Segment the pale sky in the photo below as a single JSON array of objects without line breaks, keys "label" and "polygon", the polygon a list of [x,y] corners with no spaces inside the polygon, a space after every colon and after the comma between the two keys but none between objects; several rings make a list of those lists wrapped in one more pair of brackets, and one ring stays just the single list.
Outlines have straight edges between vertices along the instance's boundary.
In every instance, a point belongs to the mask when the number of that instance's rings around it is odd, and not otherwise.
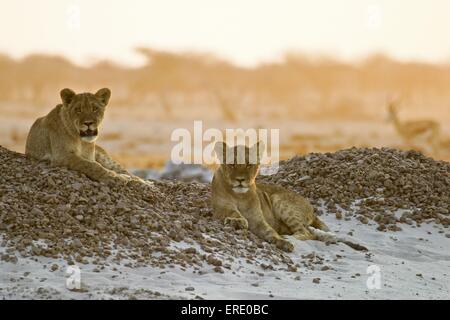
[{"label": "pale sky", "polygon": [[416,59],[434,62],[450,61],[450,0],[243,0],[43,0],[0,0],[0,51],[19,58],[31,52],[62,54],[81,64],[86,64],[97,58],[107,58],[124,64],[137,65],[142,62],[133,50],[137,45],[172,50],[191,50],[214,53],[242,65],[253,65],[265,60],[275,59],[287,51],[297,51],[309,54],[333,55],[348,60],[360,58],[371,53],[382,52],[400,59]]}]

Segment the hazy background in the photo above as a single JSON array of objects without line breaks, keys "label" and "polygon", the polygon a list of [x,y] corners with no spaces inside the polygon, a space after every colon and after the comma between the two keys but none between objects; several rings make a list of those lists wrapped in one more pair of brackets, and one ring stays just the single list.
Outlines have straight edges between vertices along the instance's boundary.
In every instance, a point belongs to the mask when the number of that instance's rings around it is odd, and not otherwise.
[{"label": "hazy background", "polygon": [[[386,1],[346,0],[341,1],[259,0],[122,1],[0,0],[0,145],[23,152],[27,131],[36,117],[44,115],[59,102],[59,91],[66,86],[79,91],[93,91],[106,86],[112,89],[113,94],[102,134],[99,142],[129,167],[159,166],[170,157],[170,132],[180,127],[192,128],[194,119],[203,119],[206,127],[229,128],[281,128],[282,158],[313,151],[325,152],[351,146],[385,146],[419,149],[437,158],[450,160],[450,134],[448,126],[450,118],[450,2],[446,0]],[[437,150],[430,150],[427,141],[416,139],[406,142],[386,119],[388,101],[401,98],[399,117],[401,121],[430,119],[439,123],[441,127]]]}]

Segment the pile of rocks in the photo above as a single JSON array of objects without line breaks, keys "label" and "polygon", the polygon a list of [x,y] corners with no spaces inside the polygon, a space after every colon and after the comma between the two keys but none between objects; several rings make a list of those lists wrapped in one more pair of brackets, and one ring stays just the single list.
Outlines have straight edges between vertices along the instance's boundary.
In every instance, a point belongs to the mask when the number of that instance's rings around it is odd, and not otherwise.
[{"label": "pile of rocks", "polygon": [[[100,271],[109,260],[131,266],[173,267],[177,265],[182,268],[193,267],[195,272],[205,272],[204,265],[210,265],[215,272],[222,272],[236,260],[281,270],[296,271],[298,266],[285,254],[247,231],[233,230],[212,218],[210,202],[210,188],[208,184],[155,181],[153,186],[139,186],[107,185],[93,181],[79,173],[32,160],[22,155],[0,147],[0,232],[1,246],[7,248],[0,258],[14,263],[19,256],[42,256],[54,258],[62,257],[70,263],[97,263]],[[333,153],[312,154],[283,161],[277,174],[270,176],[261,176],[259,180],[283,185],[309,198],[318,209],[318,214],[333,212],[337,219],[350,219],[353,215],[362,222],[377,221],[379,230],[400,230],[399,223],[417,224],[430,220],[447,228],[450,223],[450,164],[427,158],[415,151],[400,151],[389,149],[353,149]]]},{"label": "pile of rocks", "polygon": [[100,270],[107,261],[119,262],[131,267],[144,265],[164,268],[176,265],[183,267],[191,266],[202,273],[205,265],[210,265],[216,272],[223,272],[223,268],[230,268],[230,263],[237,258],[254,263],[258,259],[282,269],[294,268],[293,262],[282,252],[245,231],[233,231],[211,217],[209,201],[210,194],[209,185],[196,183],[155,182],[154,187],[140,186],[107,185],[93,181],[81,174],[62,168],[52,167],[47,164],[29,159],[22,155],[0,147],[0,232],[1,246],[7,248],[1,259],[14,262],[20,256],[42,256],[54,258],[62,257],[70,263],[97,263]]},{"label": "pile of rocks", "polygon": [[[401,223],[413,224],[414,220],[418,225],[426,221],[433,221],[446,227],[450,226],[450,163],[442,161],[437,161],[427,157],[416,151],[401,151],[387,148],[379,149],[374,148],[370,149],[353,148],[332,153],[319,154],[315,153],[296,157],[287,161],[282,161],[278,172],[274,175],[259,177],[260,181],[280,184],[297,192],[310,199],[317,209],[323,207],[324,211],[334,213],[337,219],[355,217],[366,224],[371,220],[378,222],[378,230],[386,230],[399,231]],[[323,211],[318,209],[318,215]]]}]

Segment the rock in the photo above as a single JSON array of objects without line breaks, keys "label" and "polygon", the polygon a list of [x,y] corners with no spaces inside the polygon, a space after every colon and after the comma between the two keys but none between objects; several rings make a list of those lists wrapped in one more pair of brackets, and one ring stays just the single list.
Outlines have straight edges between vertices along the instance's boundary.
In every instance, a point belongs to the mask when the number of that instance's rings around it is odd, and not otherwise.
[{"label": "rock", "polygon": [[191,247],[184,250],[184,252],[188,254],[193,254],[197,253],[197,250],[195,248]]},{"label": "rock", "polygon": [[44,213],[41,210],[35,207],[33,207],[30,213],[33,215],[38,216],[42,215]]},{"label": "rock", "polygon": [[31,248],[31,252],[35,255],[40,256],[42,251],[41,250],[40,248],[34,245],[32,245]]},{"label": "rock", "polygon": [[[155,181],[152,186],[131,184],[124,187],[120,182],[103,183],[94,181],[77,172],[36,162],[22,155],[0,147],[0,231],[5,248],[17,252],[56,259],[63,258],[70,265],[89,262],[104,263],[107,258],[133,267],[146,266],[165,268],[179,266],[183,268],[193,267],[203,271],[210,264],[215,272],[231,272],[232,259],[240,259],[244,263],[260,265],[263,270],[296,270],[300,268],[323,268],[323,258],[316,254],[295,266],[288,255],[247,231],[228,229],[219,221],[212,218],[210,185],[201,183],[182,183],[174,181]],[[332,153],[300,156],[280,163],[280,169],[275,175],[258,177],[258,181],[276,183],[307,197],[315,207],[325,214],[334,214],[345,223],[341,209],[346,210],[345,220],[357,218],[363,223],[376,220],[380,231],[390,230],[401,233],[401,223],[435,223],[446,227],[450,222],[448,212],[450,200],[450,167],[448,163],[433,160],[418,153],[411,153],[389,149],[361,149],[353,148]],[[397,208],[412,213],[396,221]],[[189,248],[177,246],[176,241],[183,241]],[[259,264],[255,257],[264,258],[264,264]]]},{"label": "rock", "polygon": [[18,262],[18,258],[14,255],[13,255],[9,257],[9,262],[16,264]]},{"label": "rock", "polygon": [[[435,212],[448,212],[450,200],[450,164],[443,161],[438,161],[428,158],[417,152],[411,158],[411,153],[387,148],[377,149],[351,148],[333,153],[321,154],[316,153],[303,156],[298,156],[280,163],[280,169],[275,175],[258,177],[257,181],[279,184],[291,189],[306,197],[315,205],[320,205],[325,201],[329,212],[335,213],[337,219],[342,219],[342,214],[337,207],[345,209],[355,207],[353,215],[366,225],[371,220],[381,223],[378,230],[383,231],[387,229],[397,232],[401,230],[394,225],[402,223],[411,224],[411,220],[419,223],[425,219],[432,219],[436,223],[445,226],[450,223],[450,219],[446,217],[442,220]],[[392,217],[393,213],[386,210],[386,206],[393,206],[393,210],[400,209],[418,210],[416,214],[410,217],[405,217],[397,221]],[[307,184],[300,181],[285,179],[294,173],[300,176],[311,176]],[[412,191],[417,195],[427,196],[411,196]]]},{"label": "rock", "polygon": [[207,260],[208,263],[214,266],[218,266],[218,267],[222,266],[222,261],[216,258],[212,255],[209,255],[206,260]]},{"label": "rock", "polygon": [[369,221],[367,217],[361,216],[363,217],[359,217],[358,219],[361,223],[366,224],[368,224],[368,220]]},{"label": "rock", "polygon": [[76,190],[80,190],[82,187],[83,186],[82,183],[78,182],[72,184],[72,188]]},{"label": "rock", "polygon": [[223,269],[219,266],[217,266],[213,268],[214,272],[220,273],[224,273]]}]

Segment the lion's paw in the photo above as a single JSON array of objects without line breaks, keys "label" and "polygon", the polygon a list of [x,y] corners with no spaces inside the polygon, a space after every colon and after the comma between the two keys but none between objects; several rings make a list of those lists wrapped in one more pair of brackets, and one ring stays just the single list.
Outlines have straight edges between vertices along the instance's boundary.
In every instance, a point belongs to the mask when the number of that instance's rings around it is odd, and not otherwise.
[{"label": "lion's paw", "polygon": [[227,217],[224,222],[226,226],[227,225],[230,225],[236,229],[248,229],[248,222],[245,218],[241,218]]},{"label": "lion's paw", "polygon": [[284,239],[278,239],[274,241],[276,242],[275,243],[276,247],[286,252],[292,252],[294,249],[294,245],[290,242]]}]

